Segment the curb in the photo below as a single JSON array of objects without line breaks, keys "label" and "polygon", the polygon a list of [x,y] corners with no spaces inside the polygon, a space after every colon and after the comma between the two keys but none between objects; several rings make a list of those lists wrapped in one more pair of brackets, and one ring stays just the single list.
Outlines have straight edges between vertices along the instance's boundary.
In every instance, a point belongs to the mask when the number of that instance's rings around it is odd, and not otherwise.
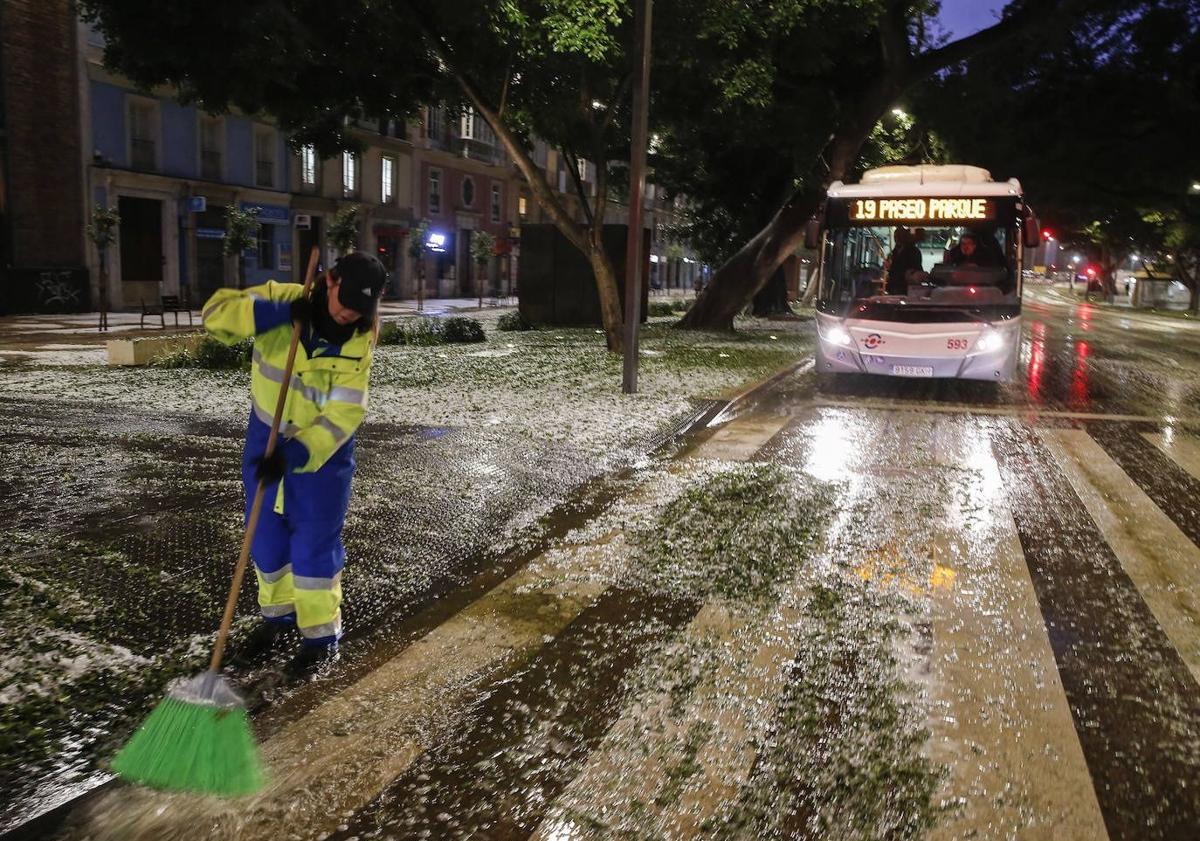
[{"label": "curb", "polygon": [[724,422],[743,404],[751,401],[782,380],[797,373],[805,372],[815,368],[815,358],[809,357],[798,361],[782,368],[766,378],[742,389],[731,396],[725,398],[723,407],[711,417],[705,425],[714,426]]}]

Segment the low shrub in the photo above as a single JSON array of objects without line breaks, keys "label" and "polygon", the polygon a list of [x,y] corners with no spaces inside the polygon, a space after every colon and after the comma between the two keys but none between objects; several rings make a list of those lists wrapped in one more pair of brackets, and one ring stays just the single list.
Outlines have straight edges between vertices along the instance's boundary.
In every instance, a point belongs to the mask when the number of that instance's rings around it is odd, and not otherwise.
[{"label": "low shrub", "polygon": [[481,323],[476,319],[465,317],[450,317],[441,324],[443,340],[448,343],[473,343],[485,341],[485,334]]},{"label": "low shrub", "polygon": [[156,358],[151,364],[156,367],[173,368],[228,369],[244,369],[249,367],[253,349],[253,339],[249,338],[228,346],[207,336],[195,347],[185,346],[163,356]]},{"label": "low shrub", "polygon": [[672,303],[663,301],[655,301],[649,303],[647,310],[648,317],[668,317],[673,315],[675,311],[673,307]]},{"label": "low shrub", "polygon": [[404,322],[388,322],[383,324],[381,328],[378,343],[382,345],[399,345],[428,346],[441,344],[447,341],[443,334],[443,324],[436,319],[428,318],[421,318],[412,321]]},{"label": "low shrub", "polygon": [[685,312],[691,307],[691,301],[684,299],[676,299],[669,304],[674,312]]},{"label": "low shrub", "polygon": [[501,331],[524,331],[533,329],[533,325],[526,320],[519,310],[516,310],[502,314],[497,321],[497,329]]},{"label": "low shrub", "polygon": [[386,322],[381,325],[377,341],[378,345],[397,345],[404,344],[404,339],[403,332],[399,324],[395,322]]}]

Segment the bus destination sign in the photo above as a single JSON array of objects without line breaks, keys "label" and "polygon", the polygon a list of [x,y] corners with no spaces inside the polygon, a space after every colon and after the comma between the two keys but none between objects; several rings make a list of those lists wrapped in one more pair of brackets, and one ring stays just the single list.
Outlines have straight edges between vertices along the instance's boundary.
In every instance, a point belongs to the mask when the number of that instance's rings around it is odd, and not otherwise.
[{"label": "bus destination sign", "polygon": [[859,223],[874,222],[970,222],[996,219],[996,209],[994,200],[989,198],[913,198],[854,199],[849,202],[850,221]]}]

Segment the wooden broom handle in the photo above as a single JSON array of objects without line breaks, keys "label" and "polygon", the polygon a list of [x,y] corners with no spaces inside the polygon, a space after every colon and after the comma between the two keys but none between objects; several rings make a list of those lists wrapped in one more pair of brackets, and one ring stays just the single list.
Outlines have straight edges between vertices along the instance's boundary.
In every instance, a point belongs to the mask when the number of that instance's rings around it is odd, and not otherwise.
[{"label": "wooden broom handle", "polygon": [[[259,480],[246,525],[240,553],[234,572],[231,586],[209,666],[209,672],[219,672],[241,585],[248,563],[251,546],[260,515],[266,489],[265,481]],[[289,350],[266,448],[263,459],[270,457],[274,452],[283,415],[299,343],[301,324],[294,322]],[[302,297],[308,297],[313,283],[319,256],[319,248],[313,245],[306,271]]]}]

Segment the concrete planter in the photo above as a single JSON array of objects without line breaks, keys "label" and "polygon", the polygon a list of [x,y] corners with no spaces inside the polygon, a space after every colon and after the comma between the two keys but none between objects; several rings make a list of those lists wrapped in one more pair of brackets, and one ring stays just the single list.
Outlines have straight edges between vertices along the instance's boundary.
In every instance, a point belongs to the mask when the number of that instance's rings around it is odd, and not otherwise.
[{"label": "concrete planter", "polygon": [[138,366],[147,365],[155,359],[185,347],[191,349],[196,348],[205,337],[203,332],[174,335],[110,340],[106,343],[107,359],[109,365]]}]

